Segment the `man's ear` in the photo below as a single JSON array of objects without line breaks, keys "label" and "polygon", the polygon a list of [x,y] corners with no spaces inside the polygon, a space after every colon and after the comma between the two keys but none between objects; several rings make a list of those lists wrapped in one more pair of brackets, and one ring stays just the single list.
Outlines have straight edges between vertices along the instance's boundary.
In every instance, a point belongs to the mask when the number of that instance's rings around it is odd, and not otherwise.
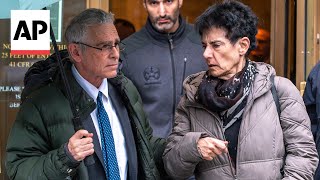
[{"label": "man's ear", "polygon": [[250,46],[250,41],[248,37],[244,37],[238,40],[239,46],[239,54],[241,55],[245,55],[247,52]]},{"label": "man's ear", "polygon": [[179,0],[179,8],[181,8],[183,3],[183,0]]},{"label": "man's ear", "polygon": [[72,43],[67,45],[69,54],[74,61],[75,62],[81,62],[81,54],[82,52],[79,46],[79,45]]}]

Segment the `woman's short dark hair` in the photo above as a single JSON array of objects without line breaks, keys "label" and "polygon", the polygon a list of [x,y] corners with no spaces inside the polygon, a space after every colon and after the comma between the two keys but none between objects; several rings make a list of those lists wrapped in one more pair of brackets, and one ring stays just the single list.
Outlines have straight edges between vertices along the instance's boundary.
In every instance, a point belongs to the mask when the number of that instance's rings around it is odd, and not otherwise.
[{"label": "woman's short dark hair", "polygon": [[246,54],[247,55],[254,49],[256,48],[256,38],[258,18],[251,9],[251,8],[244,4],[240,2],[233,0],[226,0],[209,7],[208,9],[197,18],[195,23],[195,27],[199,34],[202,36],[203,33],[211,28],[218,28],[222,29],[226,31],[226,38],[230,40],[230,42],[234,44],[239,39],[243,37],[248,37],[250,41],[250,46]]}]

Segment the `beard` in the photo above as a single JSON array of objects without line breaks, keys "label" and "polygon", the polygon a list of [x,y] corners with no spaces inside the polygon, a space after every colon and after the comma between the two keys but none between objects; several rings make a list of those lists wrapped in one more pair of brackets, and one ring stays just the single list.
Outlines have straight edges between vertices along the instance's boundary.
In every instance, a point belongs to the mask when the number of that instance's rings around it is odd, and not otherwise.
[{"label": "beard", "polygon": [[[174,27],[174,26],[177,22],[179,17],[179,11],[177,11],[173,16],[169,16],[167,15],[163,17],[159,17],[153,18],[151,20],[153,26],[157,31],[162,32],[168,33],[171,32]],[[165,21],[166,22],[161,22],[161,21]]]}]

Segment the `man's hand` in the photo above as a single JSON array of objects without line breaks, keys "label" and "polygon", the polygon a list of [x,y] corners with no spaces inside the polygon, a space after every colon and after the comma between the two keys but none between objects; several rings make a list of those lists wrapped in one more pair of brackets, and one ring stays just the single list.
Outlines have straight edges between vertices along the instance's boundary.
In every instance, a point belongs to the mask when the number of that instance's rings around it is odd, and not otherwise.
[{"label": "man's hand", "polygon": [[211,160],[218,155],[228,152],[227,146],[228,142],[227,141],[223,141],[210,137],[206,137],[198,140],[197,145],[198,150],[201,155],[203,159],[207,160]]},{"label": "man's hand", "polygon": [[68,145],[68,149],[71,154],[75,160],[80,161],[81,161],[86,157],[94,153],[94,148],[93,141],[92,136],[93,138],[93,133],[90,133],[86,130],[78,130],[69,140]]}]

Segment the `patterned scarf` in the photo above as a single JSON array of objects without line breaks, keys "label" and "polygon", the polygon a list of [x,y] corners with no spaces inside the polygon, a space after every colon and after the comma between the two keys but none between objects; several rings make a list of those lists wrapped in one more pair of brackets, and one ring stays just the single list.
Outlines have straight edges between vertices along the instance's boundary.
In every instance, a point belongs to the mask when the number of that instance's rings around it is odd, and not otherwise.
[{"label": "patterned scarf", "polygon": [[243,96],[247,96],[251,85],[254,79],[255,75],[255,68],[252,62],[247,60],[244,68],[239,72],[229,79],[228,80],[224,80],[211,76],[207,72],[199,86],[198,90],[195,97],[196,101],[204,105],[210,110],[214,112],[221,112],[227,110],[233,106],[241,99],[241,101],[244,99]]}]

